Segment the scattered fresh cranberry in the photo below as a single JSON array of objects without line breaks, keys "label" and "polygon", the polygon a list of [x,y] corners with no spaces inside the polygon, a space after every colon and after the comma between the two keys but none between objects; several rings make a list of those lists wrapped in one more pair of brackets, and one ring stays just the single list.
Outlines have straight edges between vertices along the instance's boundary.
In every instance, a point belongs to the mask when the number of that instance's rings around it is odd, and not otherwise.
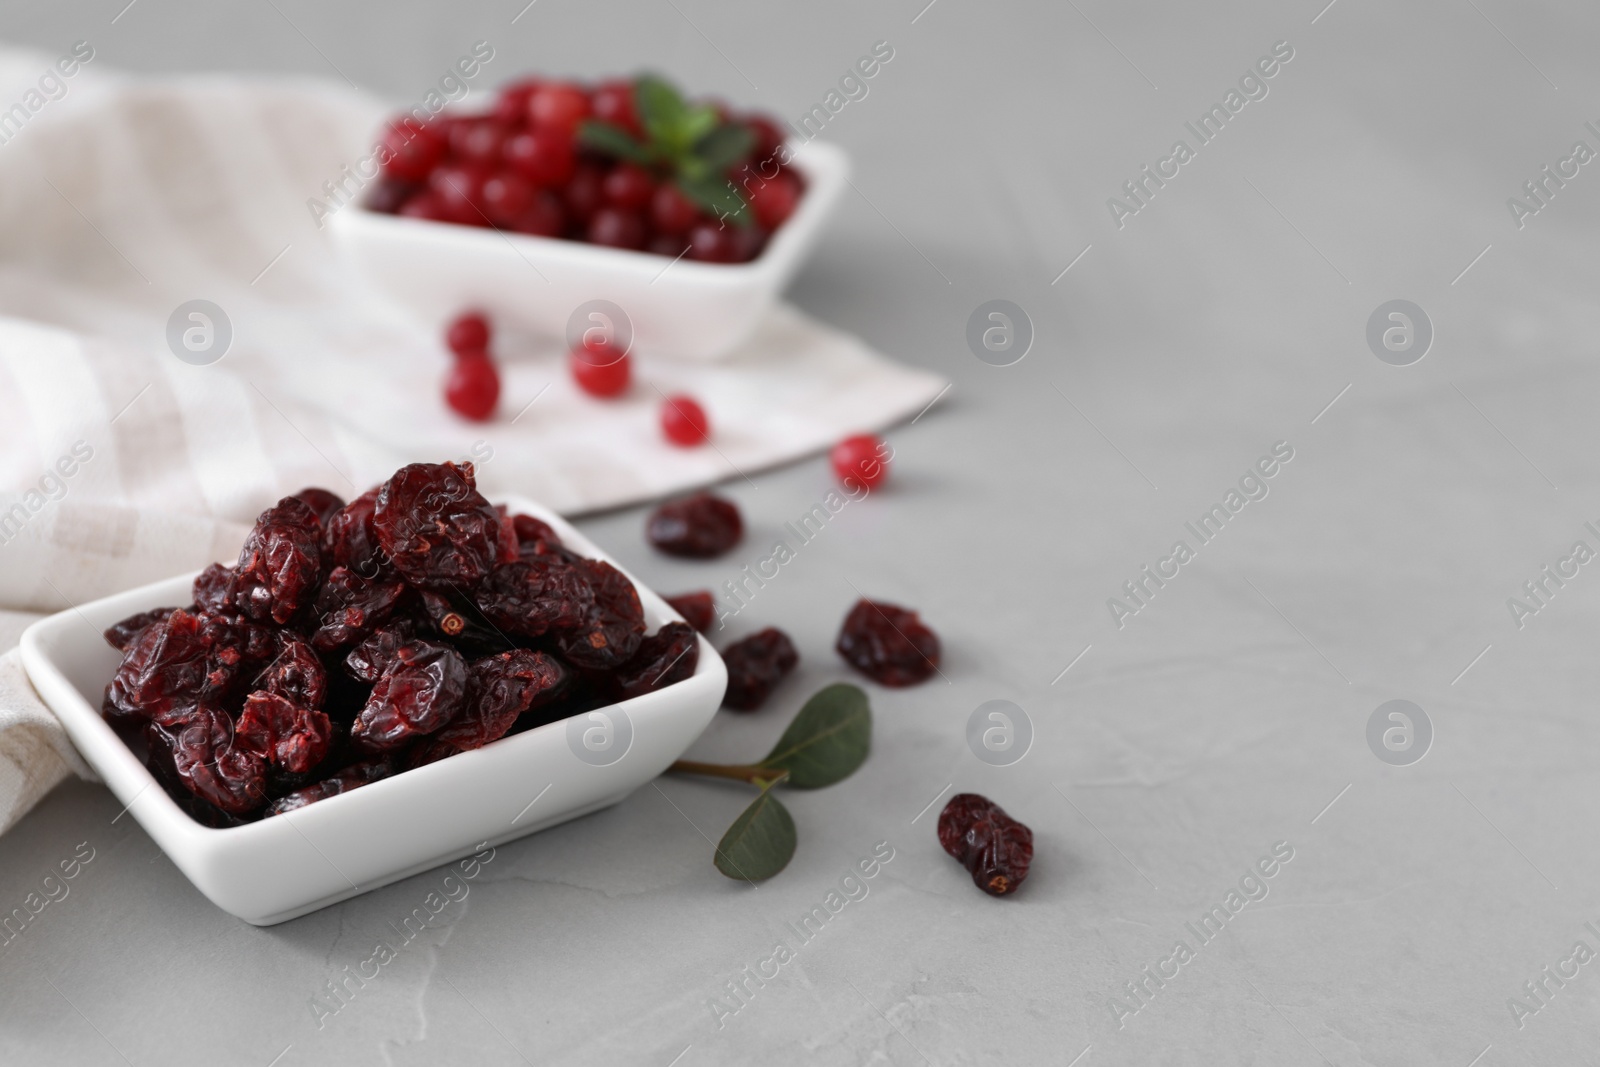
[{"label": "scattered fresh cranberry", "polygon": [[662,184],[656,188],[651,198],[651,221],[661,236],[675,236],[685,234],[694,223],[699,214],[696,207],[674,184]]},{"label": "scattered fresh cranberry", "polygon": [[470,353],[482,353],[487,351],[491,338],[490,327],[486,317],[480,312],[468,311],[454,318],[447,327],[445,339],[448,348],[458,356],[464,356]]},{"label": "scattered fresh cranberry", "polygon": [[716,557],[728,551],[741,540],[743,532],[742,518],[736,504],[703,491],[690,497],[664,503],[649,517],[647,524],[647,538],[657,549],[674,556],[704,559]]},{"label": "scattered fresh cranberry", "polygon": [[534,127],[563,133],[569,136],[580,121],[589,115],[591,106],[588,94],[580,87],[571,83],[553,82],[540,85],[531,94],[529,100],[529,118]]},{"label": "scattered fresh cranberry", "polygon": [[618,165],[602,180],[602,192],[608,202],[615,207],[631,210],[641,209],[650,201],[655,188],[655,182],[645,170],[633,164],[624,162]]},{"label": "scattered fresh cranberry", "polygon": [[386,174],[409,181],[423,181],[446,153],[447,145],[437,130],[410,118],[403,118],[392,123],[385,129],[381,143],[388,157],[382,168]]},{"label": "scattered fresh cranberry", "polygon": [[503,155],[509,165],[537,184],[544,186],[561,186],[573,177],[576,164],[576,154],[570,134],[541,130],[518,133],[509,139],[504,146]]},{"label": "scattered fresh cranberry", "polygon": [[701,405],[689,396],[678,394],[664,399],[661,409],[661,422],[664,434],[670,442],[683,447],[690,447],[701,444],[709,438],[710,428],[708,419]]},{"label": "scattered fresh cranberry", "polygon": [[875,489],[889,474],[888,446],[878,438],[872,435],[863,434],[849,437],[840,442],[829,454],[833,469],[845,489],[854,490],[859,484],[868,490]]},{"label": "scattered fresh cranberry", "polygon": [[964,793],[953,797],[942,811],[937,826],[938,837],[944,850],[967,868],[977,886],[993,896],[1013,894],[1027,877],[1033,856],[1033,835],[1028,827],[1012,818],[993,802],[978,794]]},{"label": "scattered fresh cranberry", "polygon": [[570,352],[569,365],[575,381],[582,390],[594,396],[608,398],[618,396],[627,390],[631,379],[631,362],[627,354],[608,344],[602,343],[594,345],[580,345]]},{"label": "scattered fresh cranberry", "polygon": [[790,217],[798,204],[801,193],[798,183],[789,174],[780,173],[774,178],[754,184],[749,191],[750,207],[760,225],[768,229],[775,229]]},{"label": "scattered fresh cranberry", "polygon": [[724,706],[741,711],[755,710],[763,704],[781,679],[797,665],[799,656],[788,636],[776,628],[768,628],[726,647],[721,654],[728,671],[728,684],[723,700]]},{"label": "scattered fresh cranberry", "polygon": [[494,414],[500,391],[499,375],[492,361],[484,351],[475,351],[458,356],[446,377],[445,396],[450,407],[465,418],[476,421],[486,421]]},{"label": "scattered fresh cranberry", "polygon": [[559,197],[546,189],[537,189],[526,212],[513,222],[512,227],[516,232],[545,237],[559,237],[564,230],[566,218],[565,209]]},{"label": "scattered fresh cranberry", "polygon": [[922,623],[916,612],[885,603],[862,599],[857,602],[846,617],[835,647],[847,662],[881,684],[894,687],[903,687],[922,682],[937,670],[940,660],[940,643],[936,634]]},{"label": "scattered fresh cranberry", "polygon": [[733,227],[713,220],[696,223],[689,232],[690,258],[704,262],[727,263],[736,262],[739,250]]},{"label": "scattered fresh cranberry", "polygon": [[699,590],[675,596],[664,597],[665,601],[676,611],[696,630],[702,633],[708,632],[715,619],[715,605],[713,596],[709,591]]},{"label": "scattered fresh cranberry", "polygon": [[450,153],[457,158],[490,166],[498,161],[507,132],[506,128],[492,117],[476,117],[456,120],[449,128],[448,141]]},{"label": "scattered fresh cranberry", "polygon": [[599,166],[589,163],[580,163],[574,169],[562,192],[564,207],[576,227],[586,226],[595,213],[604,204],[602,187],[605,173]]},{"label": "scattered fresh cranberry", "polygon": [[637,134],[641,131],[636,112],[633,85],[626,81],[617,80],[604,82],[597,86],[592,97],[592,112],[595,119],[620,126],[631,133]]},{"label": "scattered fresh cranberry", "polygon": [[507,84],[499,90],[492,113],[495,118],[508,127],[516,127],[527,120],[529,98],[540,83],[537,79],[527,78]]},{"label": "scattered fresh cranberry", "polygon": [[516,171],[502,169],[495,172],[483,182],[481,193],[482,207],[485,215],[499,227],[514,227],[532,208],[536,187],[525,177]]},{"label": "scattered fresh cranberry", "polygon": [[646,227],[639,213],[614,207],[603,207],[594,214],[587,229],[587,237],[590,243],[611,247],[638,250],[643,248],[646,237]]}]

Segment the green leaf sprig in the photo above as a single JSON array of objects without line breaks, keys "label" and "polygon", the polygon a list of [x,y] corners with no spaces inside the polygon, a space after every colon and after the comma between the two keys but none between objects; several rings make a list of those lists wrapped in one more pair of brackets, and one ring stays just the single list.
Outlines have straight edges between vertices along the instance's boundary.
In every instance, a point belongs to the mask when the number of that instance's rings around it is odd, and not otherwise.
[{"label": "green leaf sprig", "polygon": [[641,76],[634,84],[634,103],[645,134],[643,141],[618,124],[589,119],[580,125],[577,138],[585,146],[605,154],[637,164],[669,178],[688,199],[702,209],[741,226],[751,225],[752,217],[747,201],[725,177],[726,170],[749,154],[756,140],[751,130],[740,123],[722,120],[715,109],[707,104],[688,104],[673,85],[654,75]]},{"label": "green leaf sprig", "polygon": [[797,833],[792,816],[772,792],[779,784],[802,789],[822,788],[839,782],[859,768],[869,754],[872,728],[870,708],[866,694],[856,685],[837,683],[821,689],[807,701],[769,754],[757,764],[726,765],[679,760],[668,771],[738,780],[758,786],[761,793],[726,831],[716,849],[715,865],[724,875],[754,883],[778,874],[789,862],[797,848]]}]

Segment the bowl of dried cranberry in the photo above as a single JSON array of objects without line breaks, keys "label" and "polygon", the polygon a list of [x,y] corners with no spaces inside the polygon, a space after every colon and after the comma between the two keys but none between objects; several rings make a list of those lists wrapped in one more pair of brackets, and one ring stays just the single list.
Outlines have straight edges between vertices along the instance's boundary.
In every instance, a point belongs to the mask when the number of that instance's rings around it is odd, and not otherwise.
[{"label": "bowl of dried cranberry", "polygon": [[202,893],[220,907],[257,926],[281,922],[473,852],[612,805],[665,770],[701,733],[721,702],[728,674],[719,656],[666,602],[622,571],[580,533],[548,510],[515,497],[493,507],[476,491],[470,466],[415,464],[348,504],[323,490],[307,490],[263,512],[234,567],[220,565],[103,599],[39,621],[22,636],[22,655],[29,677],[86,759],[131,814]]},{"label": "bowl of dried cranberry", "polygon": [[344,254],[362,272],[435,329],[466,305],[482,309],[535,335],[564,340],[575,312],[592,301],[607,300],[627,313],[636,345],[650,356],[707,361],[727,355],[747,337],[810,252],[847,182],[848,160],[842,149],[818,141],[790,142],[776,121],[757,114],[734,115],[718,103],[686,101],[669,83],[647,76],[590,87],[563,81],[521,80],[502,88],[489,112],[397,117],[385,127],[375,153],[382,175],[357,204],[340,207],[325,219]]}]

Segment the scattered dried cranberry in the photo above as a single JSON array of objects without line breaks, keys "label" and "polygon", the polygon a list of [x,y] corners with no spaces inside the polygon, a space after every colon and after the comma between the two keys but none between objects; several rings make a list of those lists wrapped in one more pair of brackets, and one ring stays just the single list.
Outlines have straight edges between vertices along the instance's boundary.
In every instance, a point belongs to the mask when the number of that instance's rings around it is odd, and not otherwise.
[{"label": "scattered dried cranberry", "polygon": [[605,398],[614,397],[626,391],[631,379],[630,360],[628,354],[609,344],[585,344],[572,348],[569,365],[574,380],[583,391],[591,395]]},{"label": "scattered dried cranberry", "polygon": [[422,586],[458,584],[467,587],[474,586],[493,568],[499,534],[499,516],[476,489],[472,464],[412,464],[402,468],[380,487],[372,519],[382,551],[408,581]]},{"label": "scattered dried cranberry", "polygon": [[837,640],[836,649],[847,662],[881,684],[896,687],[908,686],[923,681],[937,669],[940,661],[940,645],[937,635],[921,622],[916,612],[885,603],[862,599],[849,611]]},{"label": "scattered dried cranberry", "polygon": [[776,628],[768,628],[726,647],[722,654],[728,673],[728,685],[723,700],[724,706],[741,711],[755,710],[763,704],[779,681],[797,665],[799,656],[788,636]]},{"label": "scattered dried cranberry", "polygon": [[663,504],[650,517],[647,524],[647,537],[656,548],[671,555],[693,558],[713,558],[726,552],[741,540],[743,532],[742,518],[736,504],[711,494],[702,492],[693,496]]},{"label": "scattered dried cranberry", "polygon": [[324,780],[287,794],[272,803],[265,811],[266,816],[280,815],[390,776],[394,771],[393,765],[387,760],[380,759],[355,764]]},{"label": "scattered dried cranberry", "polygon": [[285,497],[259,516],[242,549],[233,577],[232,598],[238,610],[251,619],[285,624],[310,603],[320,582],[322,527],[314,509],[295,497]]},{"label": "scattered dried cranberry", "polygon": [[445,337],[447,347],[459,357],[471,352],[487,352],[491,337],[489,324],[485,316],[480,312],[465,312],[451,321],[447,327]]},{"label": "scattered dried cranberry", "polygon": [[465,418],[475,421],[487,421],[493,416],[500,395],[500,378],[493,362],[485,352],[466,352],[456,358],[446,377],[445,398],[451,408]]},{"label": "scattered dried cranberry", "polygon": [[710,429],[709,421],[701,405],[691,397],[680,394],[664,398],[661,409],[661,422],[663,431],[668,440],[674,444],[685,447],[696,446],[709,439]]},{"label": "scattered dried cranberry", "polygon": [[874,435],[864,434],[849,437],[840,442],[830,453],[831,466],[844,488],[853,492],[859,485],[868,490],[876,488],[888,476],[890,448]]},{"label": "scattered dried cranberry", "polygon": [[465,705],[468,675],[465,660],[453,649],[419,640],[400,646],[378,679],[367,702],[351,729],[351,740],[363,751],[390,751],[418,737],[435,732],[452,720]]},{"label": "scattered dried cranberry", "polygon": [[644,638],[634,655],[619,671],[617,677],[623,699],[633,698],[674,684],[693,675],[697,667],[699,639],[694,629],[685,623],[673,622],[665,625],[654,635]]},{"label": "scattered dried cranberry", "polygon": [[991,895],[1002,896],[1015,892],[1027,877],[1033,855],[1033,835],[1028,827],[1008,816],[998,805],[978,794],[964,793],[953,797],[940,814],[937,833],[942,847],[968,869],[976,885]]},{"label": "scattered dried cranberry", "polygon": [[235,730],[236,743],[256,753],[273,765],[291,773],[306,773],[322,762],[328,753],[332,728],[327,715],[320,711],[305,707],[282,695],[258,690],[247,697]]},{"label": "scattered dried cranberry", "polygon": [[211,704],[197,704],[157,715],[148,726],[147,739],[154,755],[166,762],[171,773],[199,798],[228,814],[241,815],[256,811],[267,802],[266,760],[248,746],[236,743],[234,725],[228,713]]},{"label": "scattered dried cranberry", "polygon": [[578,666],[596,670],[613,670],[622,666],[638,649],[645,631],[643,609],[635,587],[627,577],[605,561],[578,559],[577,563],[585,573],[593,593],[592,605],[575,631],[558,635],[558,648],[564,657]]},{"label": "scattered dried cranberry", "polygon": [[104,631],[105,640],[119,651],[126,651],[142,631],[151,625],[162,622],[176,610],[176,608],[159,608],[134,615],[120,621]]},{"label": "scattered dried cranberry", "polygon": [[715,619],[715,607],[713,595],[708,591],[702,590],[664,598],[671,607],[686,619],[693,628],[702,633],[708,632]]},{"label": "scattered dried cranberry", "polygon": [[345,506],[345,500],[326,489],[318,487],[306,487],[293,496],[308,505],[317,516],[319,524],[325,528],[328,521],[332,516]]}]

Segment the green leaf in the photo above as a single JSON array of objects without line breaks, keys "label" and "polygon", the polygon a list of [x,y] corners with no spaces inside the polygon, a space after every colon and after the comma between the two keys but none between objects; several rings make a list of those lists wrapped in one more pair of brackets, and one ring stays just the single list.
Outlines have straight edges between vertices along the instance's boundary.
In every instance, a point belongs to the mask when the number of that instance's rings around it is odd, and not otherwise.
[{"label": "green leaf", "polygon": [[621,126],[603,121],[590,120],[583,123],[578,129],[578,140],[585,146],[615,157],[640,164],[651,163],[651,154],[647,147],[639,142]]},{"label": "green leaf", "polygon": [[679,127],[679,134],[684,145],[693,145],[715,129],[720,121],[720,116],[712,106],[702,104],[689,109]]},{"label": "green leaf", "polygon": [[797,846],[797,835],[793,817],[770,790],[781,777],[764,784],[762,792],[729,828],[717,846],[714,865],[726,876],[750,882],[761,881],[779,873],[792,858]]},{"label": "green leaf", "polygon": [[747,204],[734,187],[725,179],[717,175],[704,175],[697,178],[681,176],[676,184],[682,193],[698,207],[721,218],[725,218],[741,226],[750,225],[751,217]]},{"label": "green leaf", "polygon": [[635,82],[635,104],[640,120],[653,139],[669,142],[680,140],[680,131],[688,120],[688,109],[678,91],[669,83],[655,75],[644,75]]},{"label": "green leaf", "polygon": [[737,123],[726,123],[717,127],[696,141],[694,147],[694,155],[711,171],[722,171],[746,156],[754,146],[755,136],[748,127]]},{"label": "green leaf", "polygon": [[810,698],[788,727],[774,749],[758,766],[788,772],[788,785],[803,789],[820,788],[843,780],[861,766],[869,754],[872,728],[870,708],[866,694],[858,687],[847,683],[838,683],[824,688]]}]

